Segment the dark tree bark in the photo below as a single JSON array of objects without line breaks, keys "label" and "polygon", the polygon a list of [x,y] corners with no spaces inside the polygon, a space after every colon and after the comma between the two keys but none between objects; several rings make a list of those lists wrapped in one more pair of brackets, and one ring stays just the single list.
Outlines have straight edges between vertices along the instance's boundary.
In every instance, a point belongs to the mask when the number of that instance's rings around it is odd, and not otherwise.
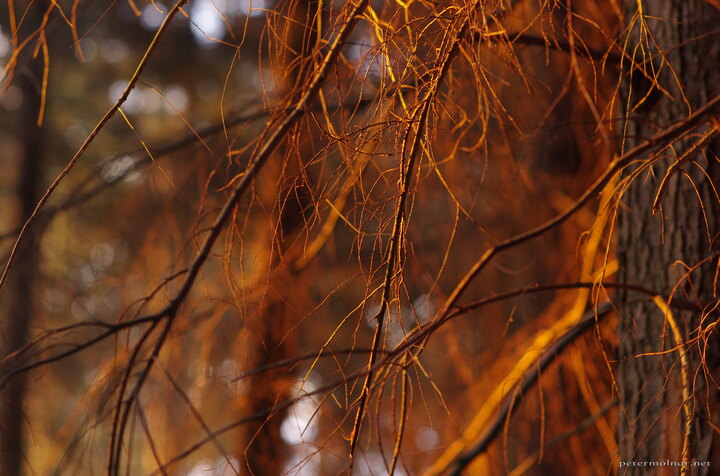
[{"label": "dark tree bark", "polygon": [[[713,280],[717,258],[712,258],[717,248],[716,235],[720,229],[720,216],[713,186],[718,188],[717,144],[711,142],[695,151],[691,159],[672,176],[661,200],[661,207],[653,217],[652,206],[660,183],[669,167],[708,129],[706,125],[662,153],[654,165],[637,176],[623,196],[618,228],[618,255],[621,266],[620,281],[644,285],[666,295],[674,291],[678,297],[692,300],[704,307],[714,299]],[[626,23],[633,26],[627,52],[636,52],[635,64],[645,61],[635,46],[642,41],[645,53],[654,55],[652,62],[645,62],[644,68],[651,76],[657,73],[660,84],[672,98],[654,89],[638,70],[631,72],[631,65],[625,64],[624,100],[628,119],[624,145],[625,151],[652,136],[659,127],[680,121],[720,91],[719,61],[720,39],[717,35],[702,35],[716,29],[720,22],[720,11],[701,0],[646,0],[642,2],[646,32],[641,34],[637,0],[626,0]],[[680,374],[681,363],[672,332],[660,308],[653,302],[637,301],[637,296],[620,294],[622,313],[618,328],[619,344],[619,365],[617,378],[621,405],[618,419],[619,461],[681,461],[684,432],[683,399]],[[720,459],[711,455],[718,443],[710,422],[717,424],[718,388],[708,379],[707,372],[718,374],[718,337],[713,333],[705,343],[690,344],[703,317],[703,312],[674,312],[687,348],[692,398],[687,403],[693,412],[689,459],[697,461],[712,461],[713,466],[720,466]],[[647,474],[648,467],[622,468],[620,474]],[[684,279],[689,267],[694,267],[706,260]],[[707,474],[705,470],[695,468],[692,474]],[[658,48],[664,53],[666,61],[662,60]],[[661,355],[646,355],[655,352],[665,352]]]},{"label": "dark tree bark", "polygon": [[[30,59],[30,53],[22,55],[13,84],[18,87],[22,95],[22,104],[17,114],[16,133],[21,142],[17,160],[17,184],[16,188],[17,218],[21,225],[32,213],[39,198],[42,179],[41,166],[43,151],[43,130],[37,124],[41,101],[42,59]],[[36,229],[29,229],[18,249],[12,272],[0,294],[0,315],[2,319],[0,329],[0,354],[6,355],[23,346],[27,341],[34,310],[34,292],[38,267],[38,234]],[[27,387],[27,373],[14,376],[0,394],[0,474],[4,476],[18,476],[22,474],[25,460],[24,428],[25,424],[24,404]],[[30,8],[25,19],[26,25],[38,26],[41,15],[39,3]]]}]

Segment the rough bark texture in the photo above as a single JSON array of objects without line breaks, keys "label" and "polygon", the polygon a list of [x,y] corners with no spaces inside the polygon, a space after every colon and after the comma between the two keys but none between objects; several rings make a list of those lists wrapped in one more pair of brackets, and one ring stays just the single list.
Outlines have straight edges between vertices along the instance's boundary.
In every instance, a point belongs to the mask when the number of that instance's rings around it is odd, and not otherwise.
[{"label": "rough bark texture", "polygon": [[[659,184],[669,166],[698,138],[694,135],[663,152],[654,166],[637,177],[624,195],[618,229],[618,255],[621,266],[620,281],[646,286],[667,295],[683,280],[675,295],[706,305],[714,299],[713,276],[717,259],[710,260],[682,280],[688,269],[714,254],[717,245],[715,238],[720,226],[716,195],[711,185],[719,186],[715,143],[704,147],[670,180],[662,202],[661,212],[652,216],[651,209]],[[624,87],[628,121],[624,146],[625,151],[654,134],[658,128],[681,120],[720,91],[719,63],[720,39],[717,35],[699,37],[716,29],[720,22],[720,12],[707,2],[696,0],[643,0],[642,5],[649,34],[641,35],[639,19],[635,18],[627,51],[632,53],[638,42],[644,43],[644,51],[655,55],[652,66],[647,62],[644,69],[651,74],[660,70],[659,81],[673,99],[654,91],[640,107],[632,109],[648,91],[649,83],[640,80],[641,73],[635,71]],[[618,419],[620,461],[680,461],[683,432],[682,392],[680,382],[680,363],[677,350],[654,356],[640,355],[673,349],[675,345],[663,313],[653,302],[632,302],[638,296],[620,295],[623,313],[619,324],[619,361],[618,378],[621,406]],[[687,346],[694,398],[690,401],[694,414],[691,460],[711,462],[720,467],[720,460],[711,456],[718,439],[707,420],[717,421],[718,388],[706,376],[718,369],[718,337],[713,334],[706,342]],[[686,342],[698,335],[692,332],[699,326],[703,312],[676,312]],[[628,23],[638,10],[638,0],[625,0]],[[648,468],[621,469],[620,474],[648,474]],[[653,474],[678,474],[676,468],[657,471],[653,467]],[[669,62],[664,64],[658,54],[658,46]],[[635,63],[646,60],[637,49]],[[706,470],[694,469],[692,474],[708,474]],[[628,74],[631,65],[626,65],[624,73]],[[708,366],[701,367],[701,357]]]}]

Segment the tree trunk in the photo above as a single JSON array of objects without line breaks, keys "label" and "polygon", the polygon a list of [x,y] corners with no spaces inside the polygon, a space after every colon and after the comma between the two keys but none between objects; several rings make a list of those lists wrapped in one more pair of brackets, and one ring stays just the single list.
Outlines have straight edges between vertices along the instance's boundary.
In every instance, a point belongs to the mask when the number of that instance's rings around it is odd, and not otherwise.
[{"label": "tree trunk", "polygon": [[[268,276],[268,294],[264,296],[260,310],[249,325],[254,347],[250,368],[262,367],[297,355],[297,336],[291,332],[299,316],[289,303],[298,303],[298,277],[288,260],[286,265],[280,262],[305,224],[304,213],[310,203],[311,193],[310,185],[303,179],[304,160],[314,155],[311,138],[303,137],[304,125],[299,125],[277,154],[276,161],[265,170],[270,182],[259,194],[275,204],[267,204],[278,209],[278,222],[266,239],[268,258],[271,267],[278,267],[278,271]],[[275,53],[279,59],[275,72],[280,96],[289,101],[295,101],[306,87],[313,65],[309,58],[317,33],[314,29],[320,5],[316,0],[290,0],[275,6],[280,13],[277,28],[283,40]],[[288,412],[283,410],[263,421],[248,426],[247,433],[250,443],[244,451],[249,474],[256,476],[272,476],[284,473],[295,450],[282,439],[281,425]],[[292,384],[296,377],[283,369],[253,375],[249,380],[250,397],[249,402],[250,414],[263,412],[292,397]],[[289,183],[290,190],[286,190],[285,182]]]},{"label": "tree trunk", "polygon": [[[690,300],[704,306],[715,297],[713,281],[716,261],[711,259],[720,222],[716,193],[712,187],[718,188],[717,143],[711,142],[695,151],[691,160],[669,179],[658,213],[652,216],[652,206],[660,183],[668,169],[698,138],[700,134],[692,134],[660,154],[653,166],[636,177],[623,196],[618,225],[618,253],[621,282],[640,284],[666,296],[674,291],[676,297]],[[627,121],[623,147],[626,151],[656,133],[658,128],[680,121],[717,94],[720,77],[717,66],[720,43],[717,35],[701,35],[716,29],[720,21],[720,11],[701,0],[646,0],[642,2],[646,32],[641,31],[637,0],[626,0],[626,23],[633,28],[626,52],[636,55],[635,64],[644,62],[650,53],[654,61],[644,63],[644,70],[651,76],[657,74],[660,85],[671,95],[672,99],[653,88],[637,69],[632,72],[629,63],[625,67],[624,99]],[[619,363],[617,380],[621,405],[618,421],[620,462],[682,461],[682,444],[685,437],[680,357],[668,322],[659,306],[652,302],[638,300],[636,295],[621,293],[619,297],[622,311],[618,327]],[[717,415],[709,415],[707,410],[718,407],[717,389],[707,373],[718,373],[718,352],[716,337],[691,344],[704,313],[672,310],[686,345],[692,398],[685,402],[692,411],[692,418],[689,459],[693,461],[712,461],[713,467],[720,464],[720,459],[712,458],[713,446],[717,446],[710,421],[717,425]],[[624,466],[619,474],[648,474],[648,467]],[[693,474],[708,474],[708,469],[693,468]],[[678,466],[663,469],[677,475]],[[686,276],[687,271],[704,260],[703,264]],[[667,59],[664,63],[658,47]],[[705,125],[698,132],[707,132]],[[636,48],[641,41],[644,48]]]},{"label": "tree trunk", "polygon": [[[41,166],[43,151],[43,131],[37,124],[41,99],[42,66],[41,59],[31,59],[29,52],[22,55],[15,74],[16,78],[13,83],[21,92],[23,101],[17,115],[16,134],[20,141],[20,152],[17,158],[16,196],[17,208],[17,220],[21,223],[29,217],[36,206],[42,181]],[[27,342],[34,306],[34,291],[38,266],[38,226],[29,229],[19,247],[12,270],[0,294],[1,299],[0,355],[6,355],[21,347]],[[22,373],[11,379],[0,395],[0,474],[4,476],[21,476],[25,458],[24,431],[25,422],[24,403],[27,386],[27,373]],[[30,7],[25,19],[26,25],[37,27],[41,19],[40,2]]]}]

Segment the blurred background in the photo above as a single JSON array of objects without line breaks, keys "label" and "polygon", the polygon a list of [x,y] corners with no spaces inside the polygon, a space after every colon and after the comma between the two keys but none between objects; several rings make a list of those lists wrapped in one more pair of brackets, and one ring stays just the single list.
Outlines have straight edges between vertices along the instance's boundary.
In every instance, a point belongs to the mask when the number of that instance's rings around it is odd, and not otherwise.
[{"label": "blurred background", "polygon": [[[4,68],[0,103],[0,243],[5,265],[22,227],[54,180],[75,159],[22,235],[0,295],[3,385],[4,474],[330,475],[435,474],[474,441],[542,349],[614,291],[571,284],[615,281],[612,186],[544,235],[496,255],[448,310],[446,303],[470,268],[488,249],[561,213],[606,169],[623,131],[619,100],[621,50],[616,43],[626,19],[618,2],[543,2],[369,1],[329,68],[322,67],[353,3],[328,0],[193,0],[176,4],[137,0],[7,0],[0,11],[0,60]],[[609,474],[617,463],[613,377],[616,341],[614,320],[607,320],[571,344],[515,406],[498,436],[468,474]],[[218,218],[255,159],[321,70],[323,81],[235,203],[186,295],[182,287]],[[457,306],[512,291],[518,292],[458,313]]]}]

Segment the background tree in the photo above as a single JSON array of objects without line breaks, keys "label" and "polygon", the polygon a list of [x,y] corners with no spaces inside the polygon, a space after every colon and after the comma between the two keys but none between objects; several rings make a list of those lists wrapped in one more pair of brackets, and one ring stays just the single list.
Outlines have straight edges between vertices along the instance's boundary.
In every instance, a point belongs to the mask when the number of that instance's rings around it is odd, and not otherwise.
[{"label": "background tree", "polygon": [[711,2],[477,1],[275,1],[83,2],[6,2],[0,27],[0,54],[3,58],[0,201],[5,218],[0,241],[6,256],[0,288],[4,334],[0,371],[3,412],[2,447],[7,474],[558,474],[621,474],[624,460],[715,461],[712,437],[716,410],[715,291],[717,202],[714,144],[718,98],[714,97],[717,7]]},{"label": "background tree", "polygon": [[[15,93],[23,98],[13,122],[12,132],[17,139],[15,154],[14,163],[7,164],[16,170],[14,177],[14,208],[18,211],[9,213],[13,222],[19,222],[32,213],[39,198],[42,184],[39,179],[45,153],[45,136],[41,126],[44,106],[42,87],[43,70],[40,59],[31,57],[29,51],[24,51],[21,57],[23,68],[18,68]],[[4,307],[2,323],[2,339],[0,343],[4,355],[24,346],[28,339],[32,317],[36,304],[34,291],[36,286],[38,267],[38,233],[34,229],[17,249],[18,271],[9,279],[7,292],[14,297]],[[27,382],[27,375],[20,375],[8,385],[0,402],[0,419],[3,423],[3,430],[0,436],[0,473],[12,476],[20,474],[25,452],[24,439],[24,405]],[[27,10],[22,31],[33,31],[39,28],[42,20],[42,3],[38,2]]]}]

